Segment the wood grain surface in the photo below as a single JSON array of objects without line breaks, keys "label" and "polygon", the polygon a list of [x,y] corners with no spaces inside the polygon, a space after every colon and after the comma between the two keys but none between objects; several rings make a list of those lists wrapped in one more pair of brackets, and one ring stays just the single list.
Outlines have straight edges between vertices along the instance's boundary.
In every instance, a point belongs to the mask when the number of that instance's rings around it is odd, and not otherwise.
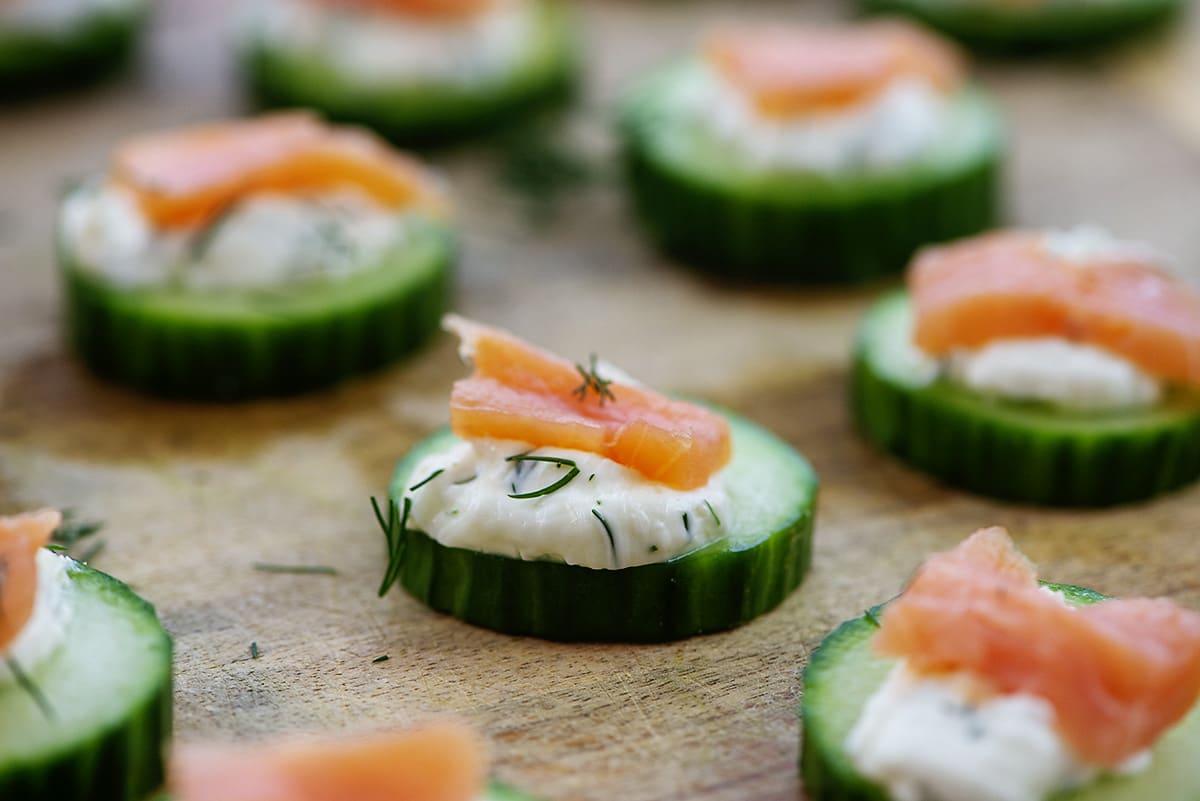
[{"label": "wood grain surface", "polygon": [[[456,307],[578,358],[593,350],[663,388],[707,395],[775,429],[809,456],[823,479],[815,566],[807,584],[777,611],[737,631],[657,647],[571,646],[500,636],[433,613],[399,592],[376,599],[384,549],[366,498],[383,490],[393,464],[415,440],[445,420],[449,384],[463,371],[444,336],[406,364],[334,391],[290,401],[219,407],[157,402],[102,384],[83,373],[63,347],[50,235],[55,197],[65,181],[99,167],[115,139],[136,130],[237,113],[242,107],[226,33],[235,2],[163,1],[139,70],[127,80],[83,94],[0,110],[0,510],[55,504],[106,522],[96,566],[125,579],[155,604],[177,641],[177,731],[187,738],[256,738],[287,732],[339,732],[455,714],[477,724],[492,740],[497,775],[547,799],[796,799],[799,679],[808,652],[834,624],[895,593],[926,551],[948,546],[982,524],[1006,524],[1048,576],[1121,594],[1155,593],[1200,607],[1200,488],[1115,512],[1065,513],[998,504],[950,491],[876,453],[855,436],[843,402],[850,337],[860,313],[881,290],[758,293],[709,284],[653,254],[631,224],[612,162],[611,114],[615,99],[637,74],[685,49],[701,26],[722,17],[835,18],[849,11],[831,4],[598,0],[579,3],[588,72],[584,93],[554,135],[592,164],[593,179],[560,198],[552,217],[531,215],[527,198],[500,179],[498,149],[478,146],[435,156],[458,190],[465,243]],[[1095,221],[1163,247],[1191,277],[1200,276],[1200,26],[1195,12],[1166,36],[1087,61],[983,65],[980,73],[1009,113],[1013,153],[1008,176],[1013,220],[1037,225]],[[332,565],[338,575],[274,575],[252,569],[257,562]]]}]

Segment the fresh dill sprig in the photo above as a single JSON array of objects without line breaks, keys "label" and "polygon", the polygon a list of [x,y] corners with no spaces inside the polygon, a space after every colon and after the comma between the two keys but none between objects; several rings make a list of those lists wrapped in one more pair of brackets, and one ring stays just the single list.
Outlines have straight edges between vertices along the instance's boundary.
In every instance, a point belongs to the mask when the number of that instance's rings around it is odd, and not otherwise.
[{"label": "fresh dill sprig", "polygon": [[372,660],[372,664],[376,664],[388,661],[390,659],[390,655],[385,654],[377,657]]},{"label": "fresh dill sprig", "polygon": [[417,483],[409,487],[409,491],[415,491],[433,480],[443,473],[444,473],[444,469],[439,468],[431,473],[430,475]]},{"label": "fresh dill sprig", "polygon": [[473,481],[477,479],[478,475],[476,474],[462,480],[453,482],[453,484],[457,486],[464,485]]},{"label": "fresh dill sprig", "polygon": [[586,400],[589,391],[594,391],[597,396],[598,402],[602,407],[606,400],[617,401],[610,387],[612,380],[601,379],[597,371],[598,356],[593,352],[589,358],[589,367],[587,368],[577,362],[575,366],[582,379],[582,383],[572,391],[572,395],[577,396],[581,402]]},{"label": "fresh dill sprig", "polygon": [[864,611],[864,617],[868,622],[876,628],[879,628],[881,624],[877,612],[877,606]]},{"label": "fresh dill sprig", "polygon": [[690,521],[688,513],[684,512],[682,515],[682,520],[685,531],[690,540],[691,536]]},{"label": "fresh dill sprig", "polygon": [[18,685],[33,701],[47,719],[53,721],[56,717],[55,711],[41,689],[12,656],[8,656],[4,659]]},{"label": "fresh dill sprig", "polygon": [[250,656],[252,660],[257,660],[260,656],[260,650],[256,641],[252,641],[250,648]]},{"label": "fresh dill sprig", "polygon": [[710,503],[706,498],[704,503],[708,510],[710,514],[716,523],[719,528],[722,525],[719,517]]},{"label": "fresh dill sprig", "polygon": [[388,562],[382,582],[378,591],[380,598],[385,595],[398,579],[403,563],[407,541],[407,525],[412,503],[410,498],[404,496],[402,509],[393,499],[389,498],[387,516],[384,516],[376,499],[372,496],[371,501],[375,516],[385,535],[388,553]]},{"label": "fresh dill sprig", "polygon": [[607,537],[609,542],[614,564],[615,564],[617,559],[615,539],[610,525],[597,509],[592,509],[591,513],[601,524]]},{"label": "fresh dill sprig", "polygon": [[552,493],[564,487],[581,472],[575,461],[559,457],[545,456],[532,456],[525,454],[519,454],[505,458],[507,462],[515,462],[519,467],[522,463],[531,462],[542,462],[551,463],[561,467],[569,467],[570,469],[566,475],[553,483],[535,491],[523,493],[517,493],[514,483],[512,492],[508,497],[515,499],[527,499],[541,497]]},{"label": "fresh dill sprig", "polygon": [[74,510],[68,509],[63,511],[61,523],[51,536],[51,543],[58,546],[64,550],[68,550],[74,546],[81,540],[93,535],[103,528],[104,524],[98,521],[83,521],[76,518]]},{"label": "fresh dill sprig", "polygon": [[324,565],[288,565],[259,562],[253,563],[253,570],[270,573],[310,575],[326,575],[335,576],[339,574],[336,568]]}]

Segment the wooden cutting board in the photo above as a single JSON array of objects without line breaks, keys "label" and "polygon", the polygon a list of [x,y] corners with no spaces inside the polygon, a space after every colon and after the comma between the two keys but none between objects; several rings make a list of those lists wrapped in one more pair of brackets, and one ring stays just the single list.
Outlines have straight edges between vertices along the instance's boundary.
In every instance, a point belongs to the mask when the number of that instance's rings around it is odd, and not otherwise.
[{"label": "wooden cutting board", "polygon": [[[138,74],[101,90],[0,112],[0,508],[63,505],[106,523],[95,565],[125,579],[156,604],[177,642],[177,721],[181,737],[254,738],[289,732],[337,732],[456,713],[484,729],[494,746],[498,776],[549,799],[796,799],[799,677],[808,652],[833,625],[897,591],[922,556],[986,524],[1006,524],[1048,576],[1121,594],[1154,593],[1200,607],[1200,488],[1149,504],[1103,512],[1056,512],[992,503],[945,489],[873,451],[856,437],[845,410],[845,367],[855,321],[881,289],[761,293],[712,285],[657,257],[632,227],[611,160],[613,101],[636,74],[684,49],[704,23],[742,13],[764,18],[834,18],[847,10],[828,4],[591,0],[579,3],[589,73],[583,96],[551,138],[590,165],[591,178],[559,196],[546,216],[502,174],[512,148],[472,148],[436,156],[459,192],[465,245],[455,304],[464,313],[506,326],[573,357],[597,352],[661,387],[708,396],[768,425],[809,455],[823,479],[815,564],[807,584],[777,611],[737,631],[659,646],[570,646],[496,635],[430,612],[400,592],[376,599],[384,549],[366,499],[383,491],[393,464],[415,440],[445,420],[448,386],[463,371],[444,336],[405,365],[334,391],[291,401],[220,407],[157,402],[103,384],[85,375],[62,348],[50,231],[55,198],[64,182],[97,167],[116,138],[136,130],[237,113],[242,108],[225,36],[234,2],[164,1]],[[1088,62],[987,65],[981,73],[1010,114],[1013,152],[1009,176],[1014,220],[1037,225],[1096,221],[1177,254],[1181,268],[1200,279],[1200,22],[1195,14],[1169,37]],[[275,575],[254,570],[254,562],[332,565],[337,575]]]}]

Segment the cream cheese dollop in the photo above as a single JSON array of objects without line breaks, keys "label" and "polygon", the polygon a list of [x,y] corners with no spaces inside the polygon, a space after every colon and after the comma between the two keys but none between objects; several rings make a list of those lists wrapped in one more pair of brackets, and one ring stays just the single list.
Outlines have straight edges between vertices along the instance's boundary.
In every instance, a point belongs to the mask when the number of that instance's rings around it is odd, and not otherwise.
[{"label": "cream cheese dollop", "polygon": [[879,92],[860,103],[843,109],[779,118],[766,117],[759,113],[750,100],[707,65],[700,65],[692,71],[678,97],[679,110],[693,119],[755,169],[809,171],[824,174],[836,174],[858,169],[881,169],[906,164],[920,157],[944,137],[949,123],[947,100],[929,81],[913,77],[898,77]]},{"label": "cream cheese dollop", "polygon": [[[616,569],[659,562],[700,547],[720,536],[722,512],[727,503],[723,470],[716,473],[704,487],[683,492],[649,480],[634,471],[597,454],[559,448],[532,448],[528,444],[487,439],[461,442],[448,449],[429,454],[414,466],[409,479],[406,495],[412,501],[408,527],[421,530],[443,545],[531,560],[542,559],[599,569]],[[551,486],[569,474],[571,467],[540,461],[510,461],[515,454],[572,460],[579,472],[572,480],[553,492],[534,498],[510,498]]]},{"label": "cream cheese dollop", "polygon": [[0,657],[0,686],[17,680],[9,666],[10,661],[15,662],[22,670],[27,672],[51,657],[65,639],[72,612],[68,594],[69,570],[73,563],[71,559],[42,548],[37,555],[37,586],[33,611],[25,626]]}]

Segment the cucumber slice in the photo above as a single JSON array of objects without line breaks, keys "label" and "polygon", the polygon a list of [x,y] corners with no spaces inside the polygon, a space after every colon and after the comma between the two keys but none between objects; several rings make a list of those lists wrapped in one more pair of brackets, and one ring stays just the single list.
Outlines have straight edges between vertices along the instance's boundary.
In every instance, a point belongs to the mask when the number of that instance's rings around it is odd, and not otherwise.
[{"label": "cucumber slice", "polygon": [[375,267],[339,280],[320,280],[265,290],[195,291],[176,287],[122,288],[102,278],[82,264],[60,234],[59,258],[64,280],[69,340],[82,359],[95,373],[150,394],[198,400],[233,400],[300,393],[379,368],[411,352],[435,330],[448,305],[454,246],[449,231],[438,223],[416,220],[402,246]]},{"label": "cucumber slice", "polygon": [[766,171],[745,162],[726,145],[674,110],[674,99],[694,77],[696,65],[685,65],[661,72],[643,84],[626,100],[621,121],[629,186],[638,215],[662,248],[700,270],[724,278],[742,281],[811,283],[863,281],[902,270],[917,247],[974,233],[996,224],[999,216],[998,188],[1003,139],[998,112],[981,91],[966,90],[952,103],[952,134],[935,149],[903,168],[829,176],[812,173]]},{"label": "cucumber slice", "polygon": [[[815,801],[888,801],[888,793],[859,774],[842,746],[870,696],[878,689],[895,663],[872,652],[869,641],[876,629],[882,606],[871,609],[861,618],[847,621],[827,637],[813,654],[804,673],[804,693],[801,706],[803,736],[800,763],[806,794]],[[1079,789],[1054,795],[1053,801],[1195,801],[1200,783],[1200,766],[1195,757],[1200,744],[1200,704],[1154,746],[1152,766],[1143,773],[1120,777],[1105,777]],[[1071,603],[1079,605],[1104,600],[1104,596],[1087,589],[1049,583],[1049,587],[1063,593]]]},{"label": "cucumber slice", "polygon": [[511,121],[517,121],[533,107],[568,97],[576,80],[575,43],[566,9],[560,0],[538,0],[538,24],[535,39],[529,43],[525,59],[510,72],[469,86],[425,81],[384,86],[358,82],[315,53],[292,51],[260,41],[250,42],[243,55],[244,68],[251,90],[260,104],[269,107],[309,107],[332,120],[366,125],[395,142],[411,145],[437,144],[486,132]]},{"label": "cucumber slice", "polygon": [[163,749],[171,730],[171,640],[158,621],[153,608],[118,580],[80,564],[71,565],[67,585],[72,611],[64,642],[52,656],[27,672],[52,708],[48,716],[27,692],[15,684],[0,685],[0,798],[24,801],[141,801],[161,786],[164,780]]},{"label": "cucumber slice", "polygon": [[88,83],[107,76],[124,66],[133,54],[138,36],[147,16],[147,8],[144,2],[130,2],[127,9],[112,8],[97,10],[83,17],[75,24],[53,32],[20,30],[0,27],[0,99],[14,100],[69,86]]},{"label": "cucumber slice", "polygon": [[994,53],[1015,55],[1096,47],[1135,35],[1162,24],[1179,13],[1186,3],[1179,0],[1049,0],[1045,2],[1025,4],[991,0],[860,0],[862,9],[869,13],[908,15],[974,48]]},{"label": "cucumber slice", "polygon": [[1183,393],[1172,394],[1151,408],[1111,412],[1082,412],[1062,410],[1043,404],[1001,400],[982,396],[947,381],[923,382],[919,369],[906,362],[897,344],[911,341],[911,308],[906,294],[896,294],[880,302],[869,312],[858,337],[851,384],[851,401],[855,418],[864,435],[885,450],[952,485],[997,498],[1048,505],[1098,507],[1146,499],[1200,479],[1200,401]]},{"label": "cucumber slice", "polygon": [[[787,444],[747,420],[726,412],[733,433],[733,457],[728,470],[728,493],[738,528],[705,546],[664,562],[614,570],[596,569],[543,560],[525,560],[442,545],[422,531],[397,531],[401,553],[398,580],[412,595],[437,610],[496,631],[562,641],[660,642],[735,627],[776,607],[799,585],[810,563],[817,480],[807,461]],[[417,445],[398,466],[390,490],[390,498],[400,507],[416,464],[428,453],[453,446],[459,440],[445,428]]]}]

